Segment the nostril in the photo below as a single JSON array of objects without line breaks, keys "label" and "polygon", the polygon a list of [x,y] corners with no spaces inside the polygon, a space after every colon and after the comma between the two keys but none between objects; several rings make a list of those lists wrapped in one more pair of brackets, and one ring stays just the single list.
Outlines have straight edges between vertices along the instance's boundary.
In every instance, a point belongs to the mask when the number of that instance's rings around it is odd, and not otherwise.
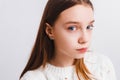
[{"label": "nostril", "polygon": [[85,41],[79,41],[80,44],[85,44],[87,42]]},{"label": "nostril", "polygon": [[81,38],[77,41],[79,42],[77,43],[84,44],[88,42],[88,39],[84,37],[85,38]]}]

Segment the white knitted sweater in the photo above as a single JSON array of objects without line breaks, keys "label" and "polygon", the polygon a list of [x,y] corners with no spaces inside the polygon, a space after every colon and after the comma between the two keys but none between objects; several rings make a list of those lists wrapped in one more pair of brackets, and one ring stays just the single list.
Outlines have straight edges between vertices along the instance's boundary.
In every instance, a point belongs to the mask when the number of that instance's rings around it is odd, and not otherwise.
[{"label": "white knitted sweater", "polygon": [[[57,67],[48,63],[47,63],[46,67],[44,69],[41,67],[35,70],[29,71],[26,72],[20,80],[78,80],[75,70],[75,67],[74,66],[62,67]],[[92,74],[94,76],[95,80],[116,80],[115,72],[113,66],[113,65],[109,59],[108,57],[98,54],[90,53],[86,53],[84,60],[87,67]]]}]

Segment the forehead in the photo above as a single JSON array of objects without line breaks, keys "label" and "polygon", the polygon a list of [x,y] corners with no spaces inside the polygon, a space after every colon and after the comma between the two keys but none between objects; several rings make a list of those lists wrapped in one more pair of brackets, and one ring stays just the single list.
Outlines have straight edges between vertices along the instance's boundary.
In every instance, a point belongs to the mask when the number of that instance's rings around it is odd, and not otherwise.
[{"label": "forehead", "polygon": [[91,7],[90,6],[80,5],[76,5],[63,11],[58,18],[58,20],[56,20],[64,23],[70,21],[76,21],[82,23],[88,23],[92,21],[93,19],[94,21],[93,11]]}]

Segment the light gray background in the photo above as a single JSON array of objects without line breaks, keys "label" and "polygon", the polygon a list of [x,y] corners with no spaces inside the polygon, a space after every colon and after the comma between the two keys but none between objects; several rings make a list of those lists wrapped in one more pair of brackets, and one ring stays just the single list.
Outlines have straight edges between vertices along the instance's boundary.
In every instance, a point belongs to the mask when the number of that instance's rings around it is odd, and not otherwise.
[{"label": "light gray background", "polygon": [[[0,80],[18,80],[19,78],[19,76],[23,69],[27,61],[33,45],[34,43],[38,28],[42,13],[47,0],[0,0]],[[120,80],[120,61],[120,35],[120,4],[119,6],[120,1],[118,0],[92,0],[93,3],[95,8],[95,30],[94,28],[92,43],[91,48],[97,52],[107,55],[112,61],[114,65],[116,72],[118,80]]]}]

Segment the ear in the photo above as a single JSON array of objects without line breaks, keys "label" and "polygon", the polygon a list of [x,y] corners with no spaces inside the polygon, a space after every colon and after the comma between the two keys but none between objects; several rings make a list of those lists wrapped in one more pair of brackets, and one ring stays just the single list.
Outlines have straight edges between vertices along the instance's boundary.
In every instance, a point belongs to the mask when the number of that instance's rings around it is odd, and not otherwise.
[{"label": "ear", "polygon": [[46,33],[49,37],[52,41],[54,38],[53,27],[47,23],[46,24]]}]

